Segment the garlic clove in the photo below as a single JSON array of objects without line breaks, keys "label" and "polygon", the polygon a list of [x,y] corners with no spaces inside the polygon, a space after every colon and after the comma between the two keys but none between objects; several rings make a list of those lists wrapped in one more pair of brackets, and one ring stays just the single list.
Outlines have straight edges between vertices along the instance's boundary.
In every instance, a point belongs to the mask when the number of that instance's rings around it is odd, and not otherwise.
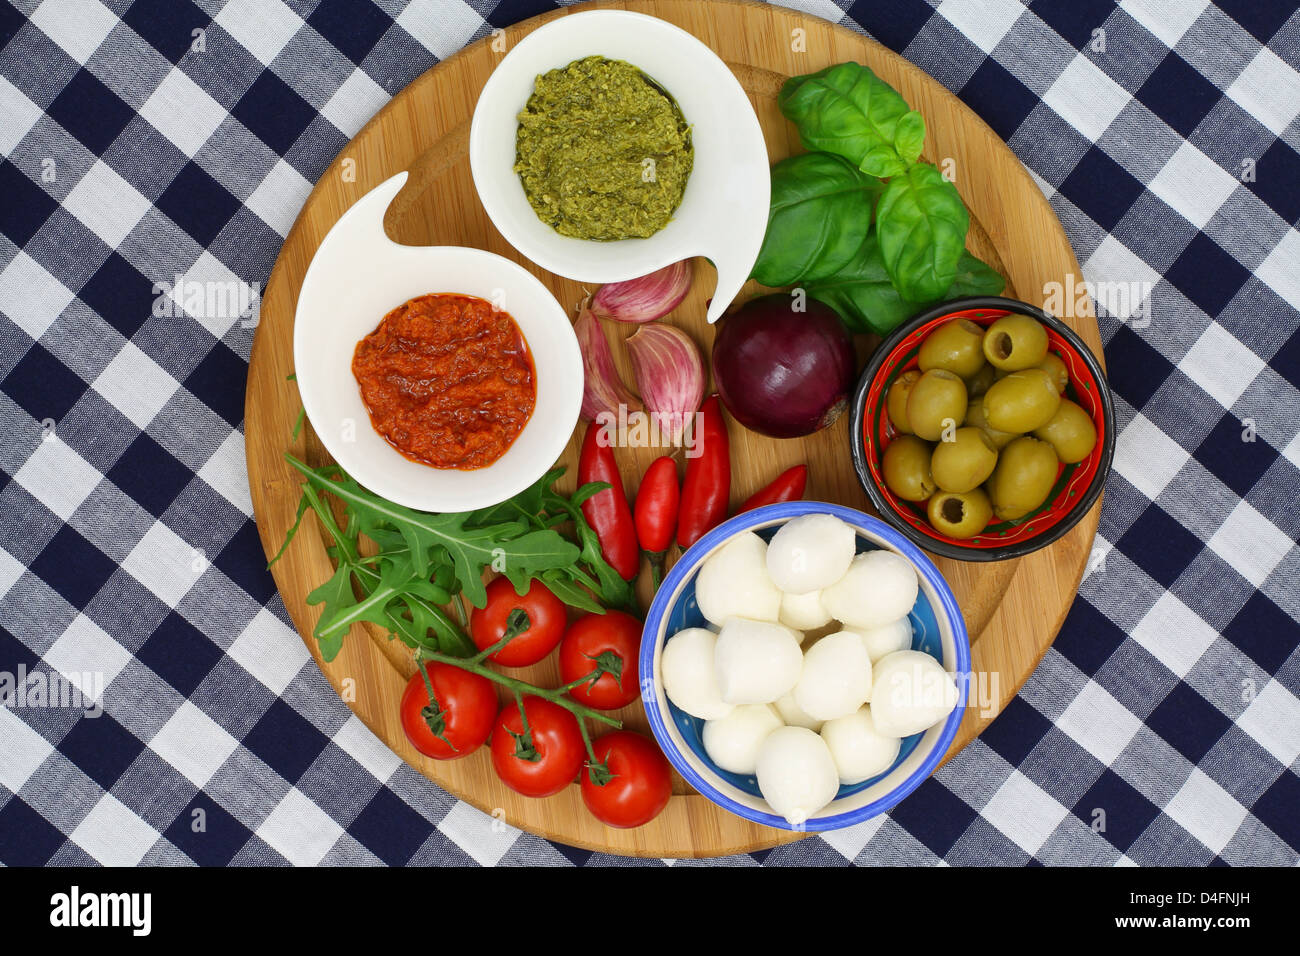
[{"label": "garlic clove", "polygon": [[580,417],[586,421],[596,421],[602,413],[618,417],[620,404],[630,412],[641,408],[641,401],[624,384],[615,367],[610,346],[603,329],[589,307],[590,298],[581,304],[574,328],[582,356],[584,368],[584,386]]},{"label": "garlic clove", "polygon": [[700,351],[688,335],[676,327],[661,324],[640,327],[627,341],[637,383],[648,410],[655,415],[658,426],[673,445],[679,441],[690,416],[698,410],[704,398],[705,374]]},{"label": "garlic clove", "polygon": [[679,305],[690,289],[692,278],[692,260],[688,259],[670,265],[644,276],[625,281],[606,284],[597,291],[591,302],[591,310],[596,317],[631,323],[647,323],[666,315]]}]

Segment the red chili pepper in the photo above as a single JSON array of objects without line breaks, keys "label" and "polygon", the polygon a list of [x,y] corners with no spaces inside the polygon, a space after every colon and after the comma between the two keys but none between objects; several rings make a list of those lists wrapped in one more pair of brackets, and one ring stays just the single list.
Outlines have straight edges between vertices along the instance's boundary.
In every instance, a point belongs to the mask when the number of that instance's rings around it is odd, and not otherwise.
[{"label": "red chili pepper", "polygon": [[640,558],[632,516],[615,459],[611,441],[606,436],[606,426],[593,423],[587,428],[580,453],[578,480],[580,485],[592,482],[606,482],[612,486],[593,495],[581,505],[583,515],[598,537],[604,558],[623,579],[630,580],[636,577],[640,566]]},{"label": "red chili pepper", "polygon": [[808,470],[806,465],[800,465],[791,468],[781,474],[767,486],[761,489],[745,501],[738,510],[737,514],[749,511],[762,506],[801,499],[805,489]]},{"label": "red chili pepper", "polygon": [[725,519],[729,502],[731,474],[728,437],[717,394],[705,399],[693,435],[693,447],[688,450],[686,471],[682,491],[677,543],[684,549],[692,545],[708,531]]},{"label": "red chili pepper", "polygon": [[646,470],[637,493],[634,509],[634,521],[641,548],[650,562],[653,588],[657,589],[662,577],[665,554],[671,542],[676,528],[680,495],[676,464],[670,456],[657,458]]}]

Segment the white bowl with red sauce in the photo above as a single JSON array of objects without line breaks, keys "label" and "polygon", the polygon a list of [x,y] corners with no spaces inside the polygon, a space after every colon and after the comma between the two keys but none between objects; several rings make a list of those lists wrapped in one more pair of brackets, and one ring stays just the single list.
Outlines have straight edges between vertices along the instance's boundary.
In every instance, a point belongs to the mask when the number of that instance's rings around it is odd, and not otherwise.
[{"label": "white bowl with red sauce", "polygon": [[[294,333],[294,368],[306,416],[333,459],[368,489],[396,503],[428,512],[463,512],[495,504],[522,491],[545,473],[563,453],[578,418],[584,377],[580,352],[568,316],[549,290],[524,267],[493,253],[468,247],[399,245],[388,238],[383,227],[384,213],[407,179],[405,171],[384,182],[355,203],[327,233],[308,268],[297,302]],[[431,294],[466,296],[487,300],[515,321],[532,362],[535,402],[531,416],[499,457],[481,468],[435,467],[408,457],[376,430],[352,365],[358,344],[372,333],[392,310],[413,299]]]}]

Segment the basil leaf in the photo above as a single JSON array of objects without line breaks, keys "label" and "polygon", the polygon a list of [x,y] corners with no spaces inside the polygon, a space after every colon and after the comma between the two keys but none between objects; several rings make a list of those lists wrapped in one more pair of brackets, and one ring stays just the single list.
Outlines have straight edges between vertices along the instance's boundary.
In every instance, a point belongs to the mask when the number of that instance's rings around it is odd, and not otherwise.
[{"label": "basil leaf", "polygon": [[[855,332],[885,335],[934,302],[916,302],[905,299],[894,288],[884,264],[877,236],[873,231],[867,238],[849,266],[837,275],[809,287],[808,294],[836,310],[848,328]],[[977,295],[997,295],[1005,286],[1002,276],[973,255],[963,250],[954,280],[943,300],[948,300]]]},{"label": "basil leaf", "polygon": [[961,257],[969,224],[969,216],[954,185],[943,177],[937,168],[927,163],[918,163],[888,183],[877,209],[877,229],[881,254],[893,284],[903,298],[919,302],[940,300],[946,295],[956,276],[957,264]]},{"label": "basil leaf", "polygon": [[807,153],[778,162],[772,169],[771,204],[766,234],[751,276],[764,285],[778,287],[831,275],[850,261],[870,227],[872,211],[884,186],[879,181],[864,175],[845,159],[829,153]]},{"label": "basil leaf", "polygon": [[[920,152],[917,123],[920,117],[904,119],[914,112],[897,92],[865,66],[854,62],[845,62],[808,75],[793,77],[784,84],[778,98],[780,110],[798,128],[804,148],[838,153],[870,175],[889,176],[901,174]],[[898,128],[901,120],[905,129],[900,142]],[[918,132],[924,137],[923,123]]]},{"label": "basil leaf", "polygon": [[880,145],[869,150],[862,159],[861,168],[864,173],[871,176],[886,179],[903,174],[907,168],[906,163],[898,156],[897,152],[892,146]]},{"label": "basil leaf", "polygon": [[926,129],[924,121],[921,115],[914,110],[909,112],[899,119],[895,133],[894,146],[898,154],[908,166],[917,162],[922,148]]},{"label": "basil leaf", "polygon": [[944,300],[949,300],[973,296],[999,295],[1005,287],[1005,279],[991,267],[970,253],[964,251],[958,264],[956,277]]},{"label": "basil leaf", "polygon": [[810,296],[832,307],[850,330],[860,333],[886,334],[917,311],[919,306],[902,298],[894,288],[884,264],[877,237],[874,231],[868,235],[849,266],[840,273],[818,283],[810,284],[807,290]]}]

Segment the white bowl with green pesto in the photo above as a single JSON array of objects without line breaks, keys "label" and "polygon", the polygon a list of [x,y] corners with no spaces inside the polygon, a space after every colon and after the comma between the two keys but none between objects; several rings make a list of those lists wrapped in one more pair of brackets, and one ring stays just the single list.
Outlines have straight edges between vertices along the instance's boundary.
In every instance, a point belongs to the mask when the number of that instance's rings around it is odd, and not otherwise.
[{"label": "white bowl with green pesto", "polygon": [[[480,200],[498,231],[522,254],[549,272],[580,282],[600,284],[636,278],[683,259],[702,255],[712,261],[718,276],[707,318],[714,322],[737,295],[756,260],[766,227],[770,194],[769,162],[760,126],[743,88],[720,58],[691,34],[661,19],[621,10],[600,10],[562,16],[534,30],[504,55],[480,94],[471,125],[469,147],[471,169]],[[610,239],[578,238],[565,223],[541,219],[516,165],[519,158],[520,115],[537,89],[537,78],[592,56],[632,65],[672,99],[689,129],[690,155],[666,164],[665,190],[679,189],[681,173],[689,166],[680,200],[665,225],[645,236]],[[656,164],[643,158],[634,164],[637,178],[656,177]],[[527,171],[534,200],[542,207],[537,188],[538,174],[535,162]]]}]

